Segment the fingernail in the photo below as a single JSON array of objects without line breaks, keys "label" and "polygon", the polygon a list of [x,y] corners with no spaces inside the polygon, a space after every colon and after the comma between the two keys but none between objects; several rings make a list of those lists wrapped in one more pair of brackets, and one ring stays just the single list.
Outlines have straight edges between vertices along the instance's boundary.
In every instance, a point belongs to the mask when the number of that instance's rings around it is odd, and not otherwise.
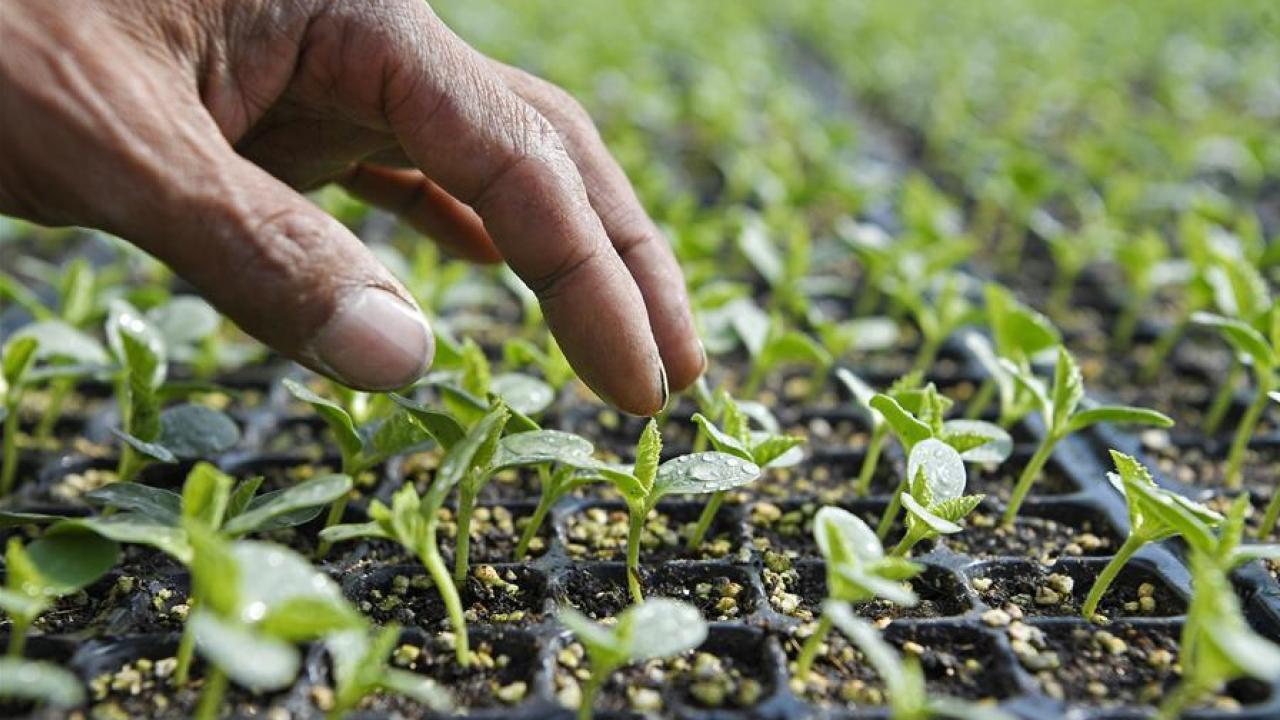
[{"label": "fingernail", "polygon": [[658,362],[660,386],[662,395],[660,407],[657,414],[663,413],[667,408],[670,397],[670,392],[667,374],[664,366],[660,360]]},{"label": "fingernail", "polygon": [[701,356],[701,368],[699,375],[705,374],[709,366],[709,360],[705,344],[700,337],[698,340],[698,345]]},{"label": "fingernail", "polygon": [[420,311],[392,293],[377,287],[365,286],[354,291],[343,299],[338,309],[311,342],[311,354],[337,379],[357,389],[372,390],[389,390],[403,387],[420,377],[430,364],[434,349],[433,338]]}]

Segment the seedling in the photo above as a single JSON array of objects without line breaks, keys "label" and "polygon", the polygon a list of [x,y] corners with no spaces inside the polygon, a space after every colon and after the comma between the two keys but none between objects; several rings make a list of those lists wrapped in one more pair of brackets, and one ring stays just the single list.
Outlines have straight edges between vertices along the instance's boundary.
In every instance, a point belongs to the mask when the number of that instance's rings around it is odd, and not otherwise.
[{"label": "seedling", "polygon": [[[790,317],[801,320],[807,319],[810,307],[809,297],[811,242],[808,228],[790,218],[786,218],[766,224],[765,219],[752,214],[747,219],[737,239],[738,248],[758,274],[769,286],[773,305]],[[771,231],[783,236],[782,243],[775,243],[770,237]]]},{"label": "seedling", "polygon": [[902,286],[895,289],[896,296],[913,317],[920,331],[922,339],[912,370],[927,372],[932,366],[945,341],[961,327],[979,322],[982,317],[982,310],[971,302],[965,295],[964,276],[957,273],[947,273],[936,280],[934,293],[922,293],[919,286]]},{"label": "seedling", "polygon": [[101,577],[115,565],[119,555],[119,547],[115,542],[84,531],[64,528],[51,530],[25,547],[18,537],[9,537],[5,558],[5,586],[0,589],[0,608],[11,618],[7,656],[12,663],[22,658],[28,631],[34,622],[59,598],[81,590]]},{"label": "seedling", "polygon": [[968,516],[984,499],[985,495],[963,495],[966,483],[966,470],[960,453],[953,446],[934,438],[928,438],[916,444],[910,452],[907,465],[907,477],[911,479],[907,489],[900,494],[901,502],[906,511],[906,533],[890,554],[903,557],[918,543],[941,535],[958,533],[963,529],[958,523]]},{"label": "seedling", "polygon": [[541,414],[554,401],[555,391],[548,383],[530,375],[511,372],[494,374],[484,351],[468,337],[458,348],[442,353],[436,365],[443,369],[428,376],[425,382],[438,390],[445,407],[466,426],[476,422],[489,411],[491,397],[501,397],[520,425],[536,429],[537,424],[527,418]]},{"label": "seedling", "polygon": [[[815,540],[825,561],[828,601],[859,604],[881,598],[906,607],[914,606],[919,598],[902,583],[923,571],[922,566],[899,557],[886,555],[878,537],[860,518],[838,507],[825,506],[815,514],[813,528]],[[823,642],[834,625],[834,619],[824,611],[829,607],[825,604],[818,625],[803,646],[797,662],[795,677],[802,683],[807,682],[810,671]]]},{"label": "seedling", "polygon": [[967,334],[965,341],[989,375],[969,403],[966,417],[977,419],[985,411],[993,394],[998,392],[999,404],[998,424],[1007,428],[1035,409],[1035,399],[1015,378],[999,360],[1003,358],[1027,374],[1031,373],[1032,361],[1041,354],[1061,344],[1061,335],[1045,316],[1018,301],[1010,291],[997,283],[987,283],[984,287],[985,307],[992,341],[975,332]]},{"label": "seedling", "polygon": [[0,658],[0,698],[30,703],[40,706],[68,709],[83,704],[85,696],[84,688],[75,674],[52,662],[4,656]]},{"label": "seedling", "polygon": [[446,690],[428,678],[413,672],[390,666],[388,660],[400,636],[400,627],[391,625],[372,632],[362,627],[329,634],[323,641],[331,660],[334,690],[333,703],[326,716],[328,720],[338,720],[357,708],[363,699],[378,691],[392,692],[415,700],[436,713],[447,714],[452,711],[452,703]]},{"label": "seedling", "polygon": [[[1011,437],[1000,427],[986,421],[962,419],[942,420],[952,401],[938,393],[936,387],[931,383],[920,390],[901,390],[894,396],[878,394],[871,399],[870,406],[881,415],[902,446],[909,458],[917,445],[928,439],[936,439],[953,448],[963,461],[987,464],[1000,464],[1011,454],[1013,445]],[[904,492],[915,478],[905,474],[899,481],[877,528],[877,534],[882,540],[886,538],[900,510]]]},{"label": "seedling", "polygon": [[680,601],[664,598],[653,598],[629,607],[617,616],[616,623],[611,626],[597,624],[571,608],[563,608],[558,615],[559,621],[574,634],[585,650],[591,665],[591,674],[582,692],[577,716],[579,720],[591,720],[596,699],[605,682],[614,671],[628,664],[654,659],[672,657],[700,646],[708,635],[708,627],[696,608]]},{"label": "seedling", "polygon": [[1169,245],[1158,232],[1149,229],[1130,237],[1126,237],[1114,244],[1112,252],[1116,264],[1124,275],[1126,295],[1122,311],[1112,331],[1112,348],[1119,352],[1126,352],[1130,347],[1141,312],[1148,306],[1156,290],[1174,275],[1174,265],[1169,259]]},{"label": "seedling", "polygon": [[1024,468],[1015,486],[1002,520],[1004,525],[1011,527],[1024,500],[1058,443],[1070,435],[1100,422],[1135,424],[1166,428],[1173,425],[1173,420],[1154,410],[1125,406],[1098,406],[1079,409],[1084,395],[1083,381],[1078,367],[1073,357],[1065,347],[1059,346],[1053,385],[1050,389],[1041,379],[1007,362],[1003,363],[1017,382],[1033,395],[1041,414],[1045,429],[1045,434],[1039,446]]},{"label": "seedling", "polygon": [[703,452],[677,457],[659,465],[662,441],[655,421],[651,420],[646,426],[637,444],[635,465],[621,466],[582,462],[581,468],[596,474],[616,486],[623,496],[628,509],[629,519],[628,545],[626,565],[629,591],[635,603],[643,601],[639,575],[639,549],[644,522],[662,497],[671,494],[692,494],[713,493],[745,485],[758,477],[762,469],[753,462],[723,452]]},{"label": "seedling", "polygon": [[282,546],[253,541],[227,542],[192,518],[185,523],[193,549],[191,576],[193,593],[201,598],[200,604],[192,608],[187,621],[198,652],[208,664],[195,714],[196,720],[213,720],[220,715],[228,680],[258,693],[282,689],[294,680],[302,663],[296,643],[312,641],[337,632],[365,628],[365,620],[344,598],[336,583],[294,552]]},{"label": "seedling", "polygon": [[[1275,530],[1280,519],[1280,489],[1273,489],[1272,496],[1264,513],[1264,517],[1259,527],[1258,536],[1261,539],[1269,537]],[[1277,403],[1280,403],[1280,392],[1270,392],[1269,397]]]},{"label": "seedling", "polygon": [[1248,444],[1268,402],[1269,394],[1276,388],[1276,374],[1280,364],[1280,303],[1276,303],[1260,320],[1269,325],[1267,329],[1269,337],[1253,325],[1238,319],[1203,313],[1193,314],[1192,319],[1196,324],[1216,328],[1233,348],[1241,363],[1249,363],[1253,368],[1255,377],[1254,388],[1255,396],[1247,408],[1238,425],[1229,451],[1224,480],[1228,488],[1239,488],[1242,481],[1241,472]]},{"label": "seedling", "polygon": [[[1132,457],[1111,449],[1111,455],[1118,472],[1108,474],[1108,479],[1124,498],[1127,504],[1130,528],[1128,537],[1096,579],[1083,605],[1082,614],[1086,619],[1097,619],[1096,609],[1115,578],[1137,551],[1150,543],[1189,533],[1203,532],[1198,529],[1217,527],[1224,520],[1220,514],[1179,494],[1157,487],[1147,468]],[[1179,505],[1183,513],[1160,512],[1160,508],[1153,508],[1152,503],[1163,505]],[[1191,527],[1187,524],[1188,515],[1199,523]]]},{"label": "seedling", "polygon": [[[554,466],[550,463],[537,465],[540,481],[540,491],[539,502],[524,528],[515,551],[515,560],[523,560],[527,555],[530,545],[550,510],[559,500],[586,485],[601,481],[599,476],[582,473],[576,465],[564,464]],[[566,433],[556,433],[564,436],[566,449],[572,444],[580,443],[583,447],[581,453],[585,457],[589,457],[594,450],[588,441],[577,436]]]},{"label": "seedling", "polygon": [[[732,398],[725,392],[721,399],[723,423],[723,430],[701,413],[695,413],[692,419],[711,442],[716,451],[734,456],[754,464],[763,470],[772,467],[789,467],[799,462],[803,456],[800,446],[804,443],[804,438],[779,434],[765,430],[752,430],[749,426],[749,418]],[[692,550],[700,546],[724,499],[725,491],[715,491],[707,502],[689,541],[689,546]]]},{"label": "seedling", "polygon": [[119,481],[132,481],[145,466],[153,462],[174,463],[179,460],[208,457],[227,450],[239,441],[239,431],[234,422],[223,413],[199,404],[184,404],[161,410],[161,390],[167,375],[166,348],[157,329],[138,311],[123,301],[115,301],[106,325],[108,343],[120,367],[117,392],[123,428],[113,431],[123,442],[117,473]]},{"label": "seedling", "polygon": [[33,338],[20,338],[7,342],[0,351],[0,411],[3,415],[3,459],[0,468],[0,496],[7,495],[12,489],[16,476],[18,456],[17,437],[19,430],[19,412],[21,400],[26,389],[28,376],[34,363],[38,342]]},{"label": "seedling", "polygon": [[885,683],[889,700],[891,720],[928,720],[935,717],[946,717],[964,720],[1012,720],[1013,716],[996,708],[929,692],[919,659],[913,655],[902,656],[884,639],[874,625],[856,616],[849,603],[832,600],[824,602],[823,613],[855,645]]},{"label": "seedling", "polygon": [[754,397],[765,379],[777,368],[785,364],[800,364],[813,366],[812,381],[814,389],[820,387],[822,378],[833,362],[831,354],[811,337],[801,331],[789,328],[780,315],[770,316],[748,299],[738,299],[726,305],[729,326],[751,358],[750,372],[742,386],[742,396]]},{"label": "seedling", "polygon": [[547,332],[544,347],[539,347],[529,340],[522,338],[514,338],[503,344],[504,359],[508,366],[517,368],[528,365],[538,369],[546,383],[556,390],[561,390],[578,377],[554,337]]},{"label": "seedling", "polygon": [[[870,404],[877,393],[867,383],[845,368],[837,368],[835,373],[838,380],[843,383],[870,424],[871,431],[868,443],[854,488],[854,496],[864,496],[869,492],[871,483],[878,465],[884,442],[890,428],[883,415]],[[885,393],[891,396],[897,396],[919,389],[922,383],[923,373],[913,372],[899,378]]]}]

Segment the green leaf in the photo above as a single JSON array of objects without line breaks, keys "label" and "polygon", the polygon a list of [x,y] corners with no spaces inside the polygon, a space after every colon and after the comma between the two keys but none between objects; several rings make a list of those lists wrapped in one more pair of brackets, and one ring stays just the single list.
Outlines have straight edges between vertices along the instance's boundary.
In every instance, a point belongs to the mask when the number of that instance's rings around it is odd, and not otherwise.
[{"label": "green leaf", "polygon": [[239,442],[240,432],[234,421],[221,412],[199,404],[188,403],[165,409],[160,416],[161,429],[157,442],[179,459],[190,459],[205,458],[227,451]]},{"label": "green leaf", "polygon": [[447,413],[433,409],[397,394],[393,393],[389,396],[398,405],[413,416],[446,452],[466,435],[466,429],[457,420]]},{"label": "green leaf", "polygon": [[209,529],[216,530],[222,525],[226,512],[234,480],[209,463],[200,462],[196,464],[189,473],[183,486],[182,501],[182,516],[201,523]]},{"label": "green leaf", "polygon": [[309,479],[297,485],[256,498],[243,513],[230,519],[223,527],[223,533],[236,536],[275,527],[273,521],[303,510],[323,508],[349,493],[353,484],[351,477],[338,473]]},{"label": "green leaf", "polygon": [[297,643],[315,640],[332,633],[366,627],[366,621],[355,609],[343,600],[324,597],[291,597],[273,606],[255,626],[257,630],[271,637]]},{"label": "green leaf", "polygon": [[536,415],[547,409],[554,400],[555,392],[551,386],[541,380],[531,376],[519,373],[504,373],[493,377],[490,387],[491,392],[502,398],[509,408],[524,415]]},{"label": "green leaf", "polygon": [[932,499],[929,503],[946,501],[959,497],[963,494],[967,480],[965,467],[960,455],[954,448],[939,440],[932,438],[926,438],[913,447],[908,458],[907,469],[907,477],[913,479],[922,476]]},{"label": "green leaf", "polygon": [[134,513],[146,520],[165,525],[178,526],[181,520],[183,503],[182,496],[172,491],[131,482],[116,482],[97,488],[85,494],[85,500],[96,506],[113,508]]},{"label": "green leaf", "polygon": [[878,597],[904,607],[914,607],[918,602],[918,596],[900,581],[878,573],[872,568],[862,568],[847,563],[830,567],[828,574],[828,596],[833,599],[859,603],[868,602]]},{"label": "green leaf", "polygon": [[653,498],[671,494],[685,494],[718,492],[747,484],[757,478],[762,470],[754,463],[729,454],[717,452],[702,452],[674,458],[659,466],[651,491]]},{"label": "green leaf", "polygon": [[940,516],[931,511],[933,506],[926,507],[920,503],[908,492],[904,491],[900,497],[901,503],[910,516],[909,521],[916,520],[925,524],[933,533],[945,535],[958,533],[964,530],[961,526],[950,520]]},{"label": "green leaf", "polygon": [[630,607],[619,616],[619,625],[628,624],[633,630],[629,640],[628,655],[632,661],[637,662],[657,658],[671,657],[700,646],[707,637],[708,627],[696,608],[684,602],[655,596]]},{"label": "green leaf", "polygon": [[766,368],[775,367],[782,363],[810,363],[822,368],[831,365],[834,361],[829,352],[808,335],[798,331],[788,331],[769,340],[763,348],[756,362]]},{"label": "green leaf", "polygon": [[109,345],[118,362],[129,371],[131,391],[136,393],[140,390],[147,394],[153,394],[161,386],[167,373],[166,349],[162,338],[158,331],[146,318],[127,302],[118,299],[112,303],[106,326],[106,333]]},{"label": "green leaf", "polygon": [[871,399],[871,407],[878,411],[908,452],[916,444],[933,436],[931,428],[904,409],[897,399],[884,394],[878,394]]},{"label": "green leaf", "polygon": [[873,388],[846,368],[841,367],[835,370],[835,376],[847,389],[853,397],[856,403],[865,410],[874,429],[884,423],[884,417],[870,404],[876,393]]},{"label": "green leaf", "polygon": [[7,394],[7,388],[17,388],[24,385],[25,376],[34,364],[38,348],[38,343],[36,339],[31,337],[20,337],[9,341],[3,346],[0,364]]},{"label": "green leaf", "polygon": [[0,510],[0,529],[19,527],[30,525],[50,524],[62,520],[63,516],[32,512]]},{"label": "green leaf", "polygon": [[43,536],[25,546],[23,552],[38,575],[41,594],[47,597],[58,597],[78,591],[100,578],[114,567],[119,557],[119,547],[116,542],[80,528],[58,525],[52,528]]},{"label": "green leaf", "polygon": [[738,438],[720,429],[710,420],[700,413],[695,413],[692,417],[693,421],[700,426],[715,449],[720,452],[732,454],[745,460],[752,460],[752,453]]},{"label": "green leaf", "polygon": [[1068,420],[1075,412],[1077,406],[1084,394],[1083,380],[1079,368],[1070,352],[1064,347],[1060,346],[1056,365],[1052,399],[1052,421],[1049,429],[1050,433],[1066,428]]},{"label": "green leaf", "polygon": [[849,558],[855,559],[863,563],[874,563],[884,557],[884,551],[880,540],[874,531],[862,520],[855,515],[842,508],[831,506],[824,506],[818,510],[814,517],[813,526],[813,533],[820,552],[828,561],[841,562]]},{"label": "green leaf", "polygon": [[1210,528],[1192,508],[1178,500],[1178,496],[1155,487],[1139,483],[1130,483],[1125,485],[1126,492],[1136,496],[1141,505],[1144,519],[1149,518],[1175,530],[1193,547],[1202,552],[1212,553],[1216,547],[1217,540]]},{"label": "green leaf", "polygon": [[557,620],[571,632],[594,659],[600,656],[622,662],[628,655],[629,643],[615,633],[614,628],[609,628],[594,622],[571,607],[562,607],[557,614]]},{"label": "green leaf", "polygon": [[337,404],[314,393],[310,389],[290,378],[281,380],[286,389],[296,398],[311,405],[316,412],[323,418],[333,434],[344,458],[358,456],[365,443],[357,430],[353,420],[346,410]]},{"label": "green leaf", "polygon": [[1099,406],[1080,411],[1071,417],[1067,426],[1068,432],[1073,433],[1099,423],[1130,424],[1166,428],[1174,426],[1174,421],[1162,413],[1149,409],[1125,406]]},{"label": "green leaf", "polygon": [[200,607],[193,612],[189,620],[196,640],[196,648],[206,660],[220,669],[236,684],[255,691],[266,692],[282,689],[294,681],[300,668],[299,650],[287,642],[256,632],[242,624],[220,618],[214,613]]},{"label": "green leaf", "polygon": [[662,439],[655,420],[650,419],[643,430],[636,447],[636,460],[634,468],[631,474],[637,479],[642,488],[648,493],[653,487],[662,448]]},{"label": "green leaf", "polygon": [[36,355],[38,360],[70,362],[82,366],[105,366],[111,363],[104,347],[94,338],[61,320],[45,320],[26,324],[13,334],[11,341],[20,338],[34,338],[38,344]]},{"label": "green leaf", "polygon": [[51,662],[3,656],[0,660],[0,698],[31,702],[48,706],[68,708],[82,704],[85,699],[85,692],[78,677],[73,673]]},{"label": "green leaf", "polygon": [[1016,300],[1008,289],[997,283],[987,283],[984,287],[987,313],[996,348],[1001,355],[1016,360],[1030,360],[1040,353],[1061,343],[1061,336],[1057,329],[1047,317]]},{"label": "green leaf", "polygon": [[538,430],[511,434],[501,438],[491,466],[496,470],[504,468],[559,463],[573,467],[594,467],[597,463],[592,457],[595,448],[589,441],[576,434],[554,430]]},{"label": "green leaf", "polygon": [[802,447],[806,441],[803,437],[787,435],[774,435],[764,432],[752,432],[751,437],[751,460],[761,467],[773,467],[778,468],[794,466],[803,460],[804,456]]},{"label": "green leaf", "polygon": [[509,412],[505,406],[499,405],[482,418],[459,443],[449,450],[442,461],[440,468],[430,490],[430,495],[433,499],[438,496],[441,503],[449,490],[458,484],[471,469],[487,466],[496,450],[499,439],[509,417]]},{"label": "green leaf", "polygon": [[367,538],[379,538],[397,540],[387,532],[379,522],[367,522],[356,524],[343,524],[335,525],[325,528],[320,532],[320,536],[323,541],[333,544],[349,540]]},{"label": "green leaf", "polygon": [[[147,318],[160,334],[168,348],[172,350],[182,350],[184,354],[189,353],[191,348],[217,332],[222,319],[217,311],[206,302],[198,297],[190,295],[180,295],[172,298],[166,303],[147,311]],[[180,359],[185,361],[191,359],[187,357]]]},{"label": "green leaf", "polygon": [[391,414],[380,422],[370,438],[366,452],[362,454],[357,471],[365,469],[426,442],[432,437],[408,410],[399,410]]},{"label": "green leaf", "polygon": [[287,547],[265,542],[242,540],[231,544],[231,553],[240,579],[238,610],[234,613],[245,625],[258,622],[278,608],[299,598],[340,604],[345,602],[338,586],[329,576],[313,567],[305,558]]},{"label": "green leaf", "polygon": [[166,448],[158,442],[148,442],[125,432],[117,428],[112,428],[111,432],[117,437],[139,453],[154,461],[169,464],[178,463],[178,458]]},{"label": "green leaf", "polygon": [[1251,358],[1260,371],[1268,371],[1274,369],[1280,359],[1263,334],[1253,327],[1243,321],[1203,312],[1196,312],[1190,317],[1193,323],[1206,327],[1216,328],[1236,352]]},{"label": "green leaf", "polygon": [[935,503],[928,508],[932,513],[946,520],[957,523],[965,518],[978,507],[985,498],[985,494],[976,494],[963,496],[940,502]]},{"label": "green leaf", "polygon": [[[232,550],[232,545],[221,537],[213,530],[195,521],[188,521],[183,524],[193,554],[189,567],[191,578],[192,594],[203,608],[207,608],[220,616],[231,617],[238,615],[241,603],[240,590],[242,570]],[[261,574],[266,569],[260,566],[254,571]]]},{"label": "green leaf", "polygon": [[414,672],[387,667],[377,678],[377,685],[386,691],[409,698],[437,713],[450,715],[454,709],[450,693],[443,687],[429,678]]},{"label": "green leaf", "polygon": [[130,513],[119,513],[109,516],[95,516],[65,520],[58,525],[81,529],[120,543],[146,545],[158,549],[174,558],[184,565],[190,564],[192,560],[192,548],[183,529],[169,524],[159,523],[143,516]]},{"label": "green leaf", "polygon": [[[980,420],[961,419],[945,420],[940,440],[957,449],[965,463],[998,464],[1004,462],[1013,451],[1013,441],[1009,433],[998,425]],[[962,437],[975,439],[964,443],[969,446],[962,449],[956,445]]]},{"label": "green leaf", "polygon": [[228,501],[226,515],[228,519],[236,517],[245,511],[253,500],[264,480],[263,476],[254,476],[241,481],[235,487]]}]

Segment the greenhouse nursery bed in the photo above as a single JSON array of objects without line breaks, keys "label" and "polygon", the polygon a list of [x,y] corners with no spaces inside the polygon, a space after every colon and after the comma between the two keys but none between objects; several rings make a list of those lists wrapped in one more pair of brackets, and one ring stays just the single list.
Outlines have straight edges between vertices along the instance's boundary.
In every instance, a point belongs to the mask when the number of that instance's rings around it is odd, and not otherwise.
[{"label": "greenhouse nursery bed", "polygon": [[[434,3],[461,34],[508,61],[542,71],[584,99],[642,199],[673,240],[709,359],[706,376],[653,419],[627,417],[601,404],[579,381],[546,329],[536,300],[510,273],[451,261],[388,216],[328,190],[312,197],[364,239],[418,300],[439,338],[430,374],[396,393],[362,394],[298,368],[252,343],[164,269],[112,237],[0,222],[0,352],[3,437],[0,716],[40,718],[589,718],[890,718],[1280,718],[1280,396],[1274,371],[1280,368],[1280,179],[1267,84],[1276,44],[1253,37],[1253,5],[1233,4],[1225,21],[1195,5],[1133,9],[1153,30],[1138,43],[1105,2],[1027,2],[1055,21],[1058,46],[1012,21],[1006,4],[816,3],[529,3]],[[617,34],[563,33],[564,22],[595,26],[618,12]],[[1092,111],[1117,113],[1115,135],[1088,132]],[[1026,85],[1022,66],[1079,81]],[[1184,151],[1193,129],[1214,152]],[[1215,50],[1237,52],[1237,72]]]}]

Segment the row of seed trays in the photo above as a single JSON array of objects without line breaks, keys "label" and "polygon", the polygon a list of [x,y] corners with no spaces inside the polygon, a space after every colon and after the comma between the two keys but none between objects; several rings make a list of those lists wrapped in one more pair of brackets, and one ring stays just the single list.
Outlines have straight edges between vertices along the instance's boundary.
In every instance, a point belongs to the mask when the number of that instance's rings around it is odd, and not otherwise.
[{"label": "row of seed trays", "polygon": [[[1051,3],[816,3],[530,2],[437,4],[436,10],[478,47],[558,81],[582,100],[677,251],[710,361],[706,376],[653,419],[623,416],[590,395],[545,329],[537,303],[510,273],[452,261],[390,218],[326,190],[315,199],[361,235],[413,293],[438,335],[429,375],[394,394],[362,394],[307,372],[260,348],[157,264],[114,237],[0,221],[0,413],[3,417],[0,715],[42,718],[752,718],[1280,718],[1280,245],[1279,94],[1265,4]],[[1091,132],[1090,117],[1126,131]]]}]

